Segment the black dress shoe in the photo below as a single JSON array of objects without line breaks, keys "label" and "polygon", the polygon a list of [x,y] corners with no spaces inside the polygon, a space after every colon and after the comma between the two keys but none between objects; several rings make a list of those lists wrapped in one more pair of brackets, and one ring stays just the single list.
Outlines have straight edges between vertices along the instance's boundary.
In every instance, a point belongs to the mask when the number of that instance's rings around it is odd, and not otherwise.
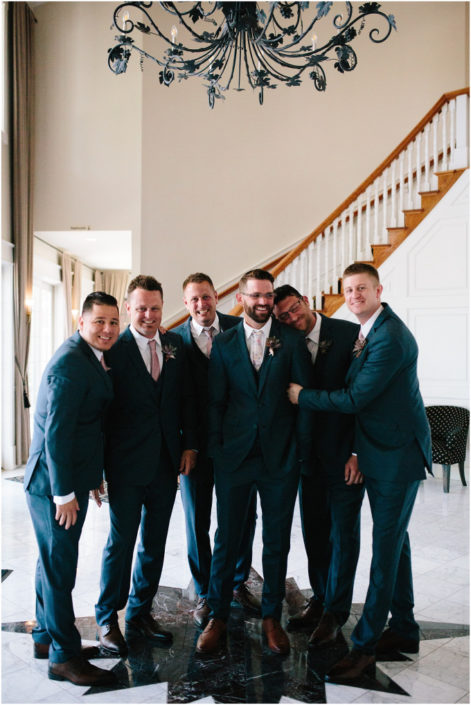
[{"label": "black dress shoe", "polygon": [[62,681],[66,680],[80,686],[99,686],[112,685],[117,683],[117,679],[114,673],[97,667],[91,664],[79,655],[63,663],[49,662],[48,677],[53,680]]},{"label": "black dress shoe", "polygon": [[326,610],[325,610],[318,625],[311,635],[309,642],[309,646],[321,647],[334,644],[340,631],[341,627],[334,614]]},{"label": "black dress shoe", "polygon": [[132,637],[136,635],[143,636],[154,641],[158,642],[163,645],[169,645],[173,642],[173,637],[172,633],[161,628],[158,622],[153,618],[151,614],[147,614],[143,615],[139,615],[126,621],[126,635]]},{"label": "black dress shoe", "polygon": [[388,654],[397,651],[409,653],[418,653],[420,640],[403,637],[388,627],[382,634],[376,646],[376,654]]},{"label": "black dress shoe", "polygon": [[365,674],[374,676],[375,670],[375,656],[370,654],[366,654],[356,650],[353,650],[334,665],[325,675],[325,680],[338,683],[356,680]]},{"label": "black dress shoe", "polygon": [[200,598],[193,613],[194,621],[195,625],[200,628],[204,628],[208,622],[210,613],[210,608],[207,602],[206,598]]},{"label": "black dress shoe", "polygon": [[288,626],[287,624],[288,631],[294,631],[299,629],[303,629],[308,627],[311,628],[320,620],[324,609],[322,601],[313,596],[302,611],[288,620]]},{"label": "black dress shoe", "polygon": [[97,632],[97,636],[103,653],[107,655],[116,656],[126,656],[128,649],[124,638],[117,623],[102,625],[98,625]]},{"label": "black dress shoe", "polygon": [[242,584],[238,589],[233,591],[233,600],[239,604],[248,612],[254,616],[261,617],[261,605],[260,600],[253,595],[245,584]]},{"label": "black dress shoe", "polygon": [[[39,659],[48,659],[49,655],[49,644],[45,644],[33,642],[33,652],[34,658]],[[81,646],[81,656],[86,659],[100,658],[100,651],[98,647],[94,646]]]}]

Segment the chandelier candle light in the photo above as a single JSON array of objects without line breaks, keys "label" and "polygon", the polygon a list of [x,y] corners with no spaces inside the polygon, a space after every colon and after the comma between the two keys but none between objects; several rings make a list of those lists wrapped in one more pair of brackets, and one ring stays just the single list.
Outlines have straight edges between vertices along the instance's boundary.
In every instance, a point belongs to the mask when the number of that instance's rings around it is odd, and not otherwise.
[{"label": "chandelier candle light", "polygon": [[[357,66],[357,56],[350,44],[363,30],[369,18],[377,16],[383,28],[373,27],[369,32],[369,39],[375,43],[383,43],[396,27],[394,16],[385,14],[378,2],[366,2],[360,5],[346,2],[344,14],[335,14],[332,21],[335,34],[325,42],[321,42],[316,32],[316,24],[330,13],[333,2],[274,2],[261,4],[253,2],[216,2],[212,3],[162,2],[157,4],[177,19],[180,27],[174,24],[168,37],[159,27],[151,15],[152,2],[125,2],[115,8],[112,27],[121,33],[115,38],[118,43],[108,51],[108,65],[115,74],[125,73],[132,50],[139,52],[142,69],[144,57],[151,60],[160,66],[159,77],[161,85],[170,86],[177,76],[179,81],[196,76],[205,79],[210,108],[214,107],[215,99],[224,99],[234,77],[238,78],[235,90],[242,91],[247,84],[258,91],[260,104],[264,104],[264,89],[275,89],[278,83],[299,87],[305,70],[318,91],[326,91],[325,61],[334,61],[334,68],[341,73],[352,71]],[[139,47],[130,35],[135,30],[145,35],[160,37],[168,46],[160,59]],[[184,33],[186,39],[181,42],[180,33]]]}]

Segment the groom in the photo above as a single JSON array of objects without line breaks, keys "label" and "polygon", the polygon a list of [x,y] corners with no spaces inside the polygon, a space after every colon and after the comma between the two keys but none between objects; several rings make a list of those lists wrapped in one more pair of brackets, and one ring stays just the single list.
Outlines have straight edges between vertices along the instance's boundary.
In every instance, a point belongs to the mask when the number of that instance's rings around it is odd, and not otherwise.
[{"label": "groom", "polygon": [[263,630],[270,650],[281,655],[289,652],[289,640],[280,623],[293,512],[299,480],[301,461],[309,458],[312,429],[311,414],[303,411],[297,414],[286,398],[285,386],[294,375],[302,385],[311,380],[311,364],[303,336],[271,318],[274,305],[273,277],[269,271],[257,269],[245,274],[240,281],[237,299],[243,306],[243,322],[214,338],[209,369],[209,451],[213,458],[217,503],[218,527],[215,540],[208,596],[211,619],[198,640],[196,649],[199,654],[211,654],[219,649],[224,635],[232,596],[233,579],[241,536],[254,487],[260,495],[263,527],[263,569],[264,581],[262,597]]}]

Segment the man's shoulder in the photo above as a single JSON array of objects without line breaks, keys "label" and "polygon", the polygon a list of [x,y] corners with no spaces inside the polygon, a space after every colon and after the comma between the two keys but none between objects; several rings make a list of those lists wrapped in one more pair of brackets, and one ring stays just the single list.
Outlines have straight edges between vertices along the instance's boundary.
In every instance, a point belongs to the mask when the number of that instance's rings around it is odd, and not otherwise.
[{"label": "man's shoulder", "polygon": [[172,328],[170,332],[180,336],[183,336],[190,328],[191,317],[188,317],[185,321],[174,328]]},{"label": "man's shoulder", "polygon": [[164,346],[169,344],[178,348],[182,347],[184,343],[180,334],[179,334],[174,330],[168,330],[165,334],[161,334],[161,342],[163,346]]},{"label": "man's shoulder", "polygon": [[222,312],[216,311],[220,323],[223,331],[229,330],[228,329],[236,326],[243,320],[239,317],[228,314],[220,313]]},{"label": "man's shoulder", "polygon": [[59,374],[67,376],[77,369],[81,370],[87,361],[87,343],[81,339],[79,334],[77,333],[63,342],[56,351],[50,360],[46,368],[47,374]]},{"label": "man's shoulder", "polygon": [[322,326],[330,327],[334,330],[349,332],[358,332],[360,328],[360,324],[356,323],[344,319],[322,316]]}]

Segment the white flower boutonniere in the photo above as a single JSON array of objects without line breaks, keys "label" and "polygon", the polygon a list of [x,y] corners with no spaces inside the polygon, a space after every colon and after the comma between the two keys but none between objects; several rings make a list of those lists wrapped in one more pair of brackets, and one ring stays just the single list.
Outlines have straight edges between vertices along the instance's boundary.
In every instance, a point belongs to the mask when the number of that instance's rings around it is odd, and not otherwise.
[{"label": "white flower boutonniere", "polygon": [[268,349],[271,356],[275,356],[275,351],[281,348],[282,347],[282,343],[279,339],[274,336],[267,338],[266,345]]},{"label": "white flower boutonniere", "polygon": [[162,354],[163,352],[165,362],[166,362],[171,359],[176,359],[176,355],[177,349],[176,347],[170,344],[167,344],[162,346]]}]

